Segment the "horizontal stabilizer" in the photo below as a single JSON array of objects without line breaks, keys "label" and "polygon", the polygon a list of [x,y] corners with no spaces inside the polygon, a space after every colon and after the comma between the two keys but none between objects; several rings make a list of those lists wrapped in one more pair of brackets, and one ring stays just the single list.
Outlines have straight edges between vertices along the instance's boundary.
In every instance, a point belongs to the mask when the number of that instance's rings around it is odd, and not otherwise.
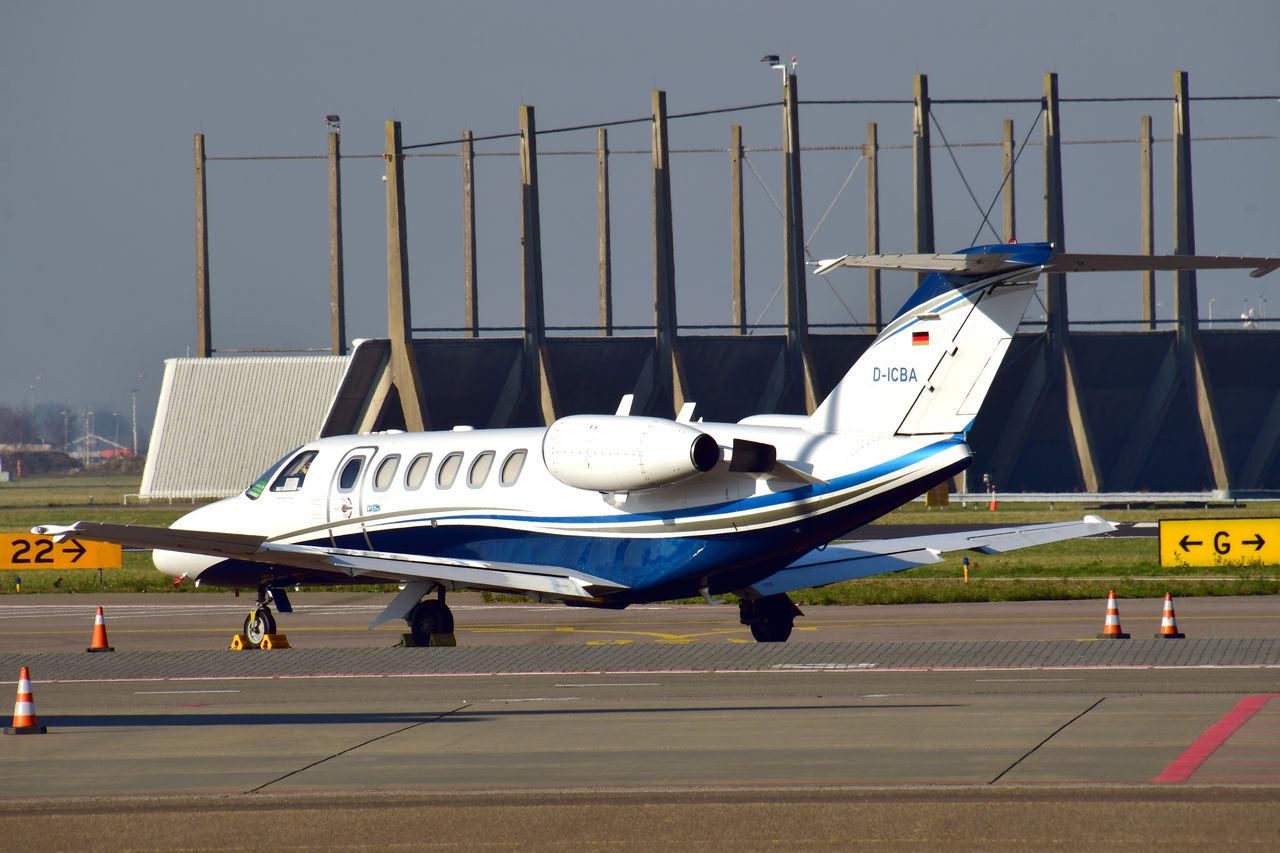
[{"label": "horizontal stabilizer", "polygon": [[1090,514],[1077,522],[1059,522],[982,530],[969,530],[902,538],[834,544],[809,552],[784,569],[752,585],[750,589],[759,595],[771,595],[885,573],[901,571],[942,561],[941,552],[969,550],[990,554],[1115,531],[1117,525]]},{"label": "horizontal stabilizer", "polygon": [[[1260,257],[1174,255],[1057,253],[1043,265],[1043,272],[1050,273],[1131,271],[1167,271],[1209,269],[1250,269],[1251,277],[1260,277],[1280,268],[1280,257]],[[945,273],[966,275],[998,273],[1035,265],[1021,260],[1013,253],[993,253],[989,254],[894,254],[848,255],[841,258],[819,261],[814,272],[821,275],[842,267]]]}]

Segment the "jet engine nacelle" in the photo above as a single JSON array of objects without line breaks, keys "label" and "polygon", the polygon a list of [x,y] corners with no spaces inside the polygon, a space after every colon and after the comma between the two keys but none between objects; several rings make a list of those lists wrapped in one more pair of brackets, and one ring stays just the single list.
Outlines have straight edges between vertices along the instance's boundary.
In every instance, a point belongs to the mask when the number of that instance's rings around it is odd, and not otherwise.
[{"label": "jet engine nacelle", "polygon": [[713,468],[721,457],[720,447],[711,436],[685,424],[659,418],[630,416],[574,415],[558,419],[546,431],[543,443],[543,458],[550,473],[563,483],[577,488],[606,492],[625,492],[674,483]]}]

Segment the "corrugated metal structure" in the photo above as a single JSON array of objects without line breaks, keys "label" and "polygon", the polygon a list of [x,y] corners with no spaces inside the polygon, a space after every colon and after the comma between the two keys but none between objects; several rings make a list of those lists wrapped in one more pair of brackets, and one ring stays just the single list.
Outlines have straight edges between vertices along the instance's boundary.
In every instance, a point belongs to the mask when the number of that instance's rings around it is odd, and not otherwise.
[{"label": "corrugated metal structure", "polygon": [[227,496],[243,490],[271,464],[292,449],[318,436],[352,359],[346,356],[177,358],[167,360],[151,443],[141,486],[142,499],[201,498]]}]

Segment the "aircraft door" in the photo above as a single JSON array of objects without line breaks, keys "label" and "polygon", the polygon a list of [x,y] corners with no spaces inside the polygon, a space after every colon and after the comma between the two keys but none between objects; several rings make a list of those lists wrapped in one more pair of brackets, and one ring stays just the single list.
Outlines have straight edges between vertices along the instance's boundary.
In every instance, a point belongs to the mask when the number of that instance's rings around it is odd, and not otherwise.
[{"label": "aircraft door", "polygon": [[[367,475],[370,464],[377,451],[376,447],[366,446],[356,448],[348,452],[338,465],[329,489],[328,504],[328,520],[330,524],[330,535],[335,545],[339,545],[338,538],[353,534],[363,535],[363,527],[357,524],[343,525],[344,520],[358,520],[364,512],[361,502],[362,484]],[[362,547],[367,547],[367,542]]]}]

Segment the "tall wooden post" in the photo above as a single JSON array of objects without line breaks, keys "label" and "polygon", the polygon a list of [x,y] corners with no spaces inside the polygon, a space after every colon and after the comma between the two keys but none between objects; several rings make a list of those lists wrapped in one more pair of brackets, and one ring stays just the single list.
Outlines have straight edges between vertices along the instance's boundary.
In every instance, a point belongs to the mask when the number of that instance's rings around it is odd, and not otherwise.
[{"label": "tall wooden post", "polygon": [[524,323],[524,346],[526,369],[526,388],[537,395],[537,406],[545,425],[550,425],[557,417],[556,406],[545,348],[545,322],[540,227],[540,209],[537,158],[536,125],[534,107],[520,106],[520,155],[522,194],[522,264]]},{"label": "tall wooden post", "polygon": [[730,159],[731,274],[733,334],[744,335],[747,328],[745,282],[745,237],[743,211],[743,154],[742,129],[740,125],[732,125],[729,151]]},{"label": "tall wooden post", "polygon": [[784,71],[784,127],[785,263],[788,370],[791,383],[802,390],[804,409],[811,414],[821,400],[817,397],[816,380],[808,352],[807,282],[806,278],[798,104],[798,81],[794,71]]},{"label": "tall wooden post", "polygon": [[[931,161],[930,104],[928,93],[927,75],[917,73],[914,77],[913,145],[913,187],[915,234],[915,252],[920,253],[931,253],[935,251],[932,195]],[[922,272],[917,274],[917,283],[922,283],[927,274]]]},{"label": "tall wooden post", "polygon": [[1004,178],[1003,199],[1003,242],[1008,243],[1016,242],[1015,162],[1016,156],[1013,120],[1006,118],[1003,122],[1002,137],[1002,165]]},{"label": "tall wooden post", "polygon": [[[1059,114],[1058,81],[1056,73],[1045,73],[1044,78],[1044,206],[1045,240],[1053,243],[1059,252],[1065,251],[1065,234]],[[1046,306],[1048,314],[1048,334],[1054,346],[1060,346],[1068,327],[1068,312],[1065,274],[1055,273],[1046,276]]]},{"label": "tall wooden post", "polygon": [[398,392],[406,428],[411,431],[423,431],[428,423],[426,402],[413,350],[406,228],[406,207],[404,191],[404,161],[400,121],[387,121],[385,130],[387,252],[388,286],[388,328],[390,344],[389,368],[392,382]]},{"label": "tall wooden post", "polygon": [[654,275],[656,365],[655,382],[657,414],[665,416],[673,414],[683,406],[685,398],[676,341],[678,330],[675,283],[670,161],[665,90],[653,90],[652,95],[652,137],[651,141],[654,251],[653,267]]},{"label": "tall wooden post", "polygon": [[[1174,246],[1174,254],[1195,254],[1189,104],[1189,83],[1187,71],[1177,71],[1174,76],[1174,130],[1173,149],[1174,171],[1173,186]],[[1185,335],[1198,329],[1197,283],[1195,270],[1185,270],[1176,272],[1176,321],[1179,334]]]},{"label": "tall wooden post", "polygon": [[205,148],[205,138],[203,134],[194,134],[195,193],[195,208],[197,279],[197,356],[203,358],[212,356],[211,333],[206,188],[205,169],[206,165]]},{"label": "tall wooden post", "polygon": [[599,313],[599,323],[602,336],[613,336],[612,280],[611,275],[611,237],[608,140],[607,128],[597,128],[596,147],[597,173],[597,221],[598,243]]},{"label": "tall wooden post", "polygon": [[[1141,116],[1139,143],[1140,159],[1140,250],[1142,254],[1154,255],[1153,200],[1153,170],[1152,151],[1153,147],[1152,116]],[[1142,272],[1142,296],[1143,325],[1150,330],[1154,330],[1157,325],[1155,282],[1155,273],[1151,269]]]},{"label": "tall wooden post", "polygon": [[[1218,491],[1229,491],[1231,484],[1213,390],[1199,336],[1197,283],[1194,269],[1176,272],[1175,314],[1182,375],[1189,384],[1195,399],[1208,459]],[[1195,254],[1190,118],[1189,113],[1189,74],[1178,70],[1174,76],[1174,132],[1173,143],[1174,183],[1173,188],[1174,254]]]},{"label": "tall wooden post", "polygon": [[342,220],[340,132],[335,125],[328,133],[330,269],[331,323],[331,352],[335,355],[344,355],[346,351],[345,306],[342,231]]},{"label": "tall wooden post", "polygon": [[466,337],[479,337],[477,261],[475,219],[474,156],[473,131],[464,129],[462,150],[463,201],[464,324]]},{"label": "tall wooden post", "polygon": [[[866,230],[867,246],[866,250],[868,254],[878,254],[880,250],[880,226],[878,176],[878,128],[876,122],[868,122],[867,127],[867,135],[864,151],[866,166],[867,191]],[[868,322],[872,324],[875,331],[881,331],[883,324],[881,270],[869,268],[867,272],[868,312]]]}]

